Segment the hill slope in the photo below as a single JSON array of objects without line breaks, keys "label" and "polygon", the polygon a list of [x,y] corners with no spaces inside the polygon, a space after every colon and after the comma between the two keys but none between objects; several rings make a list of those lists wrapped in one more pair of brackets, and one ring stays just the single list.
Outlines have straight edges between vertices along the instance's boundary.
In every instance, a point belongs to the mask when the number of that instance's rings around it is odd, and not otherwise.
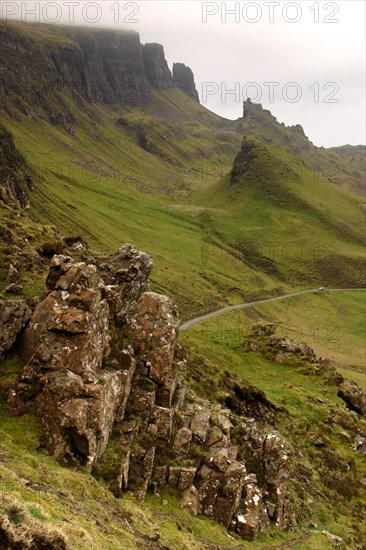
[{"label": "hill slope", "polygon": [[[149,82],[137,33],[118,39],[115,34],[36,25],[2,24],[0,35],[5,51],[13,40],[18,47],[3,71],[5,97],[3,123],[13,134],[16,144],[35,172],[30,214],[38,221],[54,224],[65,236],[82,235],[91,247],[105,251],[115,251],[121,242],[132,242],[153,255],[157,263],[154,279],[157,288],[164,289],[178,301],[184,317],[233,301],[284,291],[287,287],[329,284],[358,286],[360,279],[359,263],[364,216],[362,200],[346,196],[312,171],[313,154],[322,163],[329,160],[324,151],[315,148],[298,130],[284,127],[259,106],[250,105],[242,119],[233,123],[212,114],[169,81],[161,50],[156,61],[168,80]],[[258,173],[272,171],[271,179],[257,196],[261,204],[277,195],[291,192],[291,212],[283,210],[286,219],[268,227],[269,232],[261,234],[263,218],[261,207],[256,206],[248,190],[228,188],[232,164],[240,148],[243,132],[257,135],[267,150]],[[305,266],[283,264],[279,267],[268,259],[265,251],[254,258],[239,251],[246,240],[261,242],[269,236],[284,247],[283,235],[292,233],[291,240],[306,239]],[[103,40],[110,40],[110,48],[124,48],[132,41],[137,61],[120,67],[107,83],[105,73],[85,74],[86,88],[74,81],[74,76],[87,69],[90,55],[103,67]],[[128,97],[111,97],[114,81],[121,79],[129,80],[135,73],[138,59],[140,93],[135,93],[133,105]],[[312,247],[333,251],[338,257],[352,258],[353,272],[339,276],[335,258],[314,257],[317,251],[310,250],[310,239],[316,240]],[[64,74],[61,86],[56,67],[61,60]],[[348,178],[342,165],[339,176],[345,187]],[[33,83],[40,80],[45,83],[40,95]],[[226,180],[223,193],[218,195],[217,186],[222,179]],[[294,184],[285,181],[289,164]],[[277,161],[285,167],[282,172],[272,169]],[[343,202],[348,205],[337,219]],[[246,214],[239,223],[238,211]],[[134,58],[129,48],[124,55]],[[335,198],[328,206],[328,194]],[[224,260],[214,261],[223,254]],[[21,44],[27,44],[27,54]],[[33,68],[32,55],[37,61]],[[318,204],[315,196],[320,192]]]}]

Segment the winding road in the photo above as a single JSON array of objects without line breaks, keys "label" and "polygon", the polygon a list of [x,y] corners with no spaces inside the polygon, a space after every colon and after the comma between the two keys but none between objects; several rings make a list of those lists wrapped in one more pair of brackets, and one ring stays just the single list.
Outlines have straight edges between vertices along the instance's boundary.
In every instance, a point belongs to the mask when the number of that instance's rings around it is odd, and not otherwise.
[{"label": "winding road", "polygon": [[196,324],[225,312],[250,307],[256,304],[277,301],[296,296],[313,293],[338,292],[366,291],[366,288],[340,289],[332,289],[326,288],[322,289],[318,288],[319,289],[313,289],[300,291],[293,293],[265,299],[255,301],[231,306],[228,306],[207,314],[198,317],[187,321],[180,326],[180,330],[184,331]]}]

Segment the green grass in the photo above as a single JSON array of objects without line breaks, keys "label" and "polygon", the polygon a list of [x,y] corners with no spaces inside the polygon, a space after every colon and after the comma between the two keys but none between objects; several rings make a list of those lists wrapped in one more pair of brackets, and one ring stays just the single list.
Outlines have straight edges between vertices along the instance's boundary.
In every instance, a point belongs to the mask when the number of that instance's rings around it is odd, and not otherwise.
[{"label": "green grass", "polygon": [[[151,140],[163,147],[161,136],[172,126],[160,118],[160,125],[153,125],[156,115],[94,106],[100,122],[96,132],[88,115],[73,106],[81,125],[76,130],[76,140],[61,129],[39,121],[33,122],[21,117],[18,122],[7,121],[18,145],[40,176],[35,192],[31,197],[31,216],[41,223],[53,223],[64,235],[81,234],[91,247],[104,252],[115,251],[122,242],[131,242],[152,255],[155,262],[153,281],[155,288],[170,294],[179,304],[184,318],[224,305],[327,281],[337,284],[361,284],[363,249],[356,239],[342,233],[343,221],[362,219],[355,200],[323,181],[324,189],[308,184],[310,176],[295,187],[280,181],[272,183],[281,202],[284,196],[284,204],[279,206],[265,187],[257,189],[246,186],[232,186],[226,182],[209,185],[202,173],[208,161],[198,152],[199,148],[192,137],[192,122],[179,123],[187,133],[184,138],[173,140],[174,150],[164,150],[165,157],[175,159],[179,166],[173,166],[160,155],[147,153],[135,142],[133,128],[138,124],[151,129]],[[230,129],[230,152],[221,153],[220,143],[212,140],[212,134],[225,132],[195,122],[199,142],[204,143],[209,156],[220,164],[231,164],[240,141]],[[166,103],[179,114],[188,100],[176,90],[165,94],[158,96],[150,109],[162,111]],[[273,147],[270,152],[258,143],[258,153],[283,163],[292,161],[288,155]],[[194,147],[189,159],[181,166],[185,147]],[[122,114],[129,123],[121,128],[113,122]],[[338,268],[346,262],[350,262],[351,272]],[[274,251],[274,262],[262,257],[271,255]],[[333,197],[325,208],[326,200],[327,195]]]}]

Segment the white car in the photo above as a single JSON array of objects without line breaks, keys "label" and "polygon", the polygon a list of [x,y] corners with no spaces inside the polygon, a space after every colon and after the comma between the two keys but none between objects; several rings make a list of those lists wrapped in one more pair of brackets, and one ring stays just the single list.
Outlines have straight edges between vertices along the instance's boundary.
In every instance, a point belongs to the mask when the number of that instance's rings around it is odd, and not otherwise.
[{"label": "white car", "polygon": [[319,286],[318,291],[325,291],[325,287],[320,287]]}]

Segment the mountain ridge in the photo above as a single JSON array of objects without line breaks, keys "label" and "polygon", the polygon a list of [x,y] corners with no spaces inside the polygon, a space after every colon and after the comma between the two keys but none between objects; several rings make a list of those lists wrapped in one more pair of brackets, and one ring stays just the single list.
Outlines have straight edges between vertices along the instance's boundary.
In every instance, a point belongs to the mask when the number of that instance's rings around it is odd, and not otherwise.
[{"label": "mountain ridge", "polygon": [[[4,58],[0,84],[2,89],[4,99],[11,94],[19,95],[21,92],[31,108],[42,107],[47,117],[51,116],[50,107],[57,107],[43,96],[52,95],[55,90],[61,93],[67,91],[73,95],[79,95],[82,99],[96,101],[106,104],[118,103],[125,105],[140,105],[149,100],[151,89],[163,89],[184,86],[195,90],[193,74],[184,64],[180,64],[181,75],[178,82],[174,78],[165,59],[163,46],[156,44],[142,44],[138,33],[132,30],[114,31],[98,29],[88,29],[83,27],[39,25],[35,24],[21,25],[14,23],[0,23],[0,41]],[[12,43],[19,44],[14,52]],[[51,117],[50,122],[57,123],[57,119]],[[63,103],[63,106],[67,114],[67,104]],[[49,50],[43,47],[48,42]],[[22,109],[21,101],[17,106]],[[36,69],[37,62],[40,66]]]}]

